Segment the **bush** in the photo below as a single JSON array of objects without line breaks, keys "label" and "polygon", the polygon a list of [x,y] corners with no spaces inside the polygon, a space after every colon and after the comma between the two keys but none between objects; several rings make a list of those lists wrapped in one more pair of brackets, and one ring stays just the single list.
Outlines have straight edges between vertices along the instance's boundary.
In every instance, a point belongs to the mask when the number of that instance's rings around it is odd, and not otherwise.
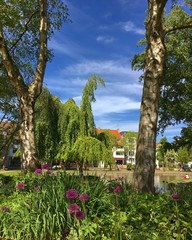
[{"label": "bush", "polygon": [[127,169],[128,171],[133,170],[133,165],[131,163],[127,163]]}]

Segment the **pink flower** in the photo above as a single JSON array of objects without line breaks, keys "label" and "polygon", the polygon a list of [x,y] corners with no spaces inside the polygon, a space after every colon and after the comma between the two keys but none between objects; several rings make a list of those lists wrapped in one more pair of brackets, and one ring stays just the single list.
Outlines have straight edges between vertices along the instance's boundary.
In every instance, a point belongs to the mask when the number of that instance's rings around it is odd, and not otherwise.
[{"label": "pink flower", "polygon": [[89,197],[87,193],[83,193],[79,196],[79,200],[83,202],[84,201],[88,201]]},{"label": "pink flower", "polygon": [[5,205],[1,207],[1,211],[4,212],[9,212],[10,211],[8,207]]},{"label": "pink flower", "polygon": [[124,189],[120,186],[118,186],[114,189],[114,193],[118,193],[118,192],[123,190]]},{"label": "pink flower", "polygon": [[85,218],[85,213],[81,211],[77,211],[75,214],[77,220],[80,220]]},{"label": "pink flower", "polygon": [[23,184],[25,183],[20,182],[22,183],[18,183],[16,186],[16,189],[23,189],[25,185]]},{"label": "pink flower", "polygon": [[75,203],[73,204],[71,204],[68,209],[69,213],[71,214],[79,211],[79,206]]},{"label": "pink flower", "polygon": [[180,197],[178,194],[173,194],[171,195],[172,199],[178,200]]},{"label": "pink flower", "polygon": [[36,169],[35,172],[37,174],[42,174],[42,169]]},{"label": "pink flower", "polygon": [[42,165],[42,169],[47,169],[48,170],[49,169],[49,165],[46,163]]},{"label": "pink flower", "polygon": [[107,188],[105,191],[108,193],[110,192],[110,189]]},{"label": "pink flower", "polygon": [[78,198],[78,193],[75,189],[71,189],[67,191],[66,194],[66,198],[69,199],[74,199]]}]

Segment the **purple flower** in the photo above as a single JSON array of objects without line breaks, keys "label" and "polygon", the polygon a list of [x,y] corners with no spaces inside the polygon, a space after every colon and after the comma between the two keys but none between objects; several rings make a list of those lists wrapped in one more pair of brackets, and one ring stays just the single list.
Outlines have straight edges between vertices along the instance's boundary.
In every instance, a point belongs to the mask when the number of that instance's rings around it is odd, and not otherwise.
[{"label": "purple flower", "polygon": [[75,189],[71,189],[67,191],[66,194],[66,198],[69,199],[74,199],[78,198],[78,193]]},{"label": "purple flower", "polygon": [[180,197],[178,194],[173,194],[171,195],[172,199],[178,200]]},{"label": "purple flower", "polygon": [[88,201],[89,197],[87,193],[83,193],[79,196],[79,200],[83,202],[84,201]]},{"label": "purple flower", "polygon": [[124,189],[120,186],[118,186],[114,189],[114,193],[118,193],[118,192],[123,190]]},{"label": "purple flower", "polygon": [[49,165],[46,163],[42,165],[42,169],[47,169],[48,170],[49,169]]},{"label": "purple flower", "polygon": [[79,211],[79,206],[75,203],[74,203],[70,205],[68,209],[69,213],[71,214]]},{"label": "purple flower", "polygon": [[46,172],[47,175],[51,174],[51,172],[52,171],[48,170]]},{"label": "purple flower", "polygon": [[85,213],[81,211],[77,211],[75,214],[77,220],[80,220],[85,218]]},{"label": "purple flower", "polygon": [[25,185],[23,184],[25,183],[20,182],[22,183],[18,183],[16,186],[16,189],[23,189]]},{"label": "purple flower", "polygon": [[1,211],[5,212],[9,212],[10,211],[9,208],[5,205],[1,207]]},{"label": "purple flower", "polygon": [[36,169],[35,172],[37,174],[42,174],[42,169]]}]

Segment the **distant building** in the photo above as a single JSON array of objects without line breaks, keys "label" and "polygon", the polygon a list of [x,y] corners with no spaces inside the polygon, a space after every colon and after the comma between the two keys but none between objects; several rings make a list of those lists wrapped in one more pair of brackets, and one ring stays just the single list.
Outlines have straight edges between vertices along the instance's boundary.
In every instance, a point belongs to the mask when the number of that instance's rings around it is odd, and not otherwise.
[{"label": "distant building", "polygon": [[10,122],[6,121],[7,122],[1,122],[0,125],[0,158],[4,159],[3,160],[3,168],[9,168],[12,162],[11,162],[13,158],[14,153],[16,152],[19,147],[19,141],[17,135],[15,134],[16,132],[16,125]]},{"label": "distant building", "polygon": [[123,146],[121,146],[121,143],[122,137],[118,129],[114,130],[110,129],[97,129],[97,132],[98,134],[106,130],[108,130],[110,133],[115,135],[117,139],[116,145],[112,147],[113,156],[115,163],[120,165],[125,164],[126,164],[126,160],[125,151]]}]

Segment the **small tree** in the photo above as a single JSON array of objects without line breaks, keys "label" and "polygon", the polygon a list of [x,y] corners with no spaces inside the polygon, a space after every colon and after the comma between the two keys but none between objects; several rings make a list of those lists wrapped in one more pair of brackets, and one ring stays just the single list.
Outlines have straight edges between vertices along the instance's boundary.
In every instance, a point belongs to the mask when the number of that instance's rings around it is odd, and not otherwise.
[{"label": "small tree", "polygon": [[176,154],[175,150],[171,149],[172,150],[167,150],[165,155],[164,157],[165,167],[167,167],[171,168],[175,167],[175,165],[177,158],[177,152]]},{"label": "small tree", "polygon": [[101,161],[108,164],[108,162],[111,162],[113,158],[112,155],[112,151],[106,148],[104,144],[102,142],[95,138],[90,136],[83,136],[78,138],[73,147],[71,153],[72,159],[78,163],[79,173],[81,175],[83,175],[83,169],[84,165],[89,163],[93,164],[94,162],[98,162],[97,163]]},{"label": "small tree", "polygon": [[190,154],[187,148],[188,147],[180,147],[177,152],[177,162],[178,162],[182,165],[187,164],[190,160]]}]

